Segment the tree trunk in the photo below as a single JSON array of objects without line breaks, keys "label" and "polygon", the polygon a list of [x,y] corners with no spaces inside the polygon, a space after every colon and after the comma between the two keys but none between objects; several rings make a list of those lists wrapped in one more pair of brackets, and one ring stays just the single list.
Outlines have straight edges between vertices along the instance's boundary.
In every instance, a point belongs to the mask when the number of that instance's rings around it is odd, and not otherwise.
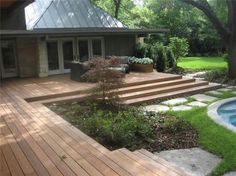
[{"label": "tree trunk", "polygon": [[119,19],[118,18],[120,8],[121,0],[114,0],[115,8],[115,18]]},{"label": "tree trunk", "polygon": [[234,79],[236,78],[236,43],[235,41],[231,43],[230,43],[228,47],[228,74],[229,78]]}]

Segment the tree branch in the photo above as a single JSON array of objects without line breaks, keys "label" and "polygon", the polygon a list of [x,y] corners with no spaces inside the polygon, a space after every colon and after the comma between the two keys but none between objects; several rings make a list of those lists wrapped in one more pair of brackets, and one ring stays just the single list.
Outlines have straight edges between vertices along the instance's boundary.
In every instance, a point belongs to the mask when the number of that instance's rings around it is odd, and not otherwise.
[{"label": "tree branch", "polygon": [[[193,0],[179,0],[185,3],[189,4],[199,9],[208,17],[211,22],[215,27],[217,31],[221,37],[224,41],[225,42],[227,42],[229,37],[229,32],[228,30],[219,19],[216,15],[211,8],[209,4],[206,0],[197,1]],[[230,1],[235,1],[233,0],[227,0]]]}]

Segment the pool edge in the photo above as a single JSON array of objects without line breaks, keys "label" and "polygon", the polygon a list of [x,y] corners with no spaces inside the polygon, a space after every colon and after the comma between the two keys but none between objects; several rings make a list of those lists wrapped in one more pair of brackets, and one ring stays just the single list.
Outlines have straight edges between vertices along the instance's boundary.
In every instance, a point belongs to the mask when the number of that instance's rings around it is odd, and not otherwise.
[{"label": "pool edge", "polygon": [[219,115],[217,111],[220,106],[224,104],[232,101],[236,101],[236,97],[231,97],[233,98],[229,98],[217,101],[208,106],[208,113],[207,111],[208,116],[218,124],[236,133],[236,127],[235,127],[232,125],[224,121]]}]

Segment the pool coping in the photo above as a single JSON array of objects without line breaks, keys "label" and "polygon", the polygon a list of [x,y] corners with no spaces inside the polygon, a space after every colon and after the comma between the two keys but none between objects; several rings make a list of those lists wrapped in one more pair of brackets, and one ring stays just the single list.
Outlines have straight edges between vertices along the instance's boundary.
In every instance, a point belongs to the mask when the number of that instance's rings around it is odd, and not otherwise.
[{"label": "pool coping", "polygon": [[215,102],[209,106],[208,107],[208,116],[217,123],[222,126],[236,133],[236,127],[235,127],[232,125],[224,121],[218,113],[217,111],[220,106],[224,104],[232,101],[236,101],[236,97],[231,97],[233,98],[229,98],[221,100]]}]

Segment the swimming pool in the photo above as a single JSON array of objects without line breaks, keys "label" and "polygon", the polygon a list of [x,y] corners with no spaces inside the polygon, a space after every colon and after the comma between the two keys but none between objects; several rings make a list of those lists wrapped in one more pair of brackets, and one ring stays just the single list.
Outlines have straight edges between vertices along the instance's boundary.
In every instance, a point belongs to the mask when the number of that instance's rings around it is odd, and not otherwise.
[{"label": "swimming pool", "polygon": [[219,115],[223,118],[224,121],[236,127],[236,101],[231,101],[229,102],[224,104],[219,107],[217,111]]},{"label": "swimming pool", "polygon": [[218,101],[212,104],[208,107],[208,115],[217,123],[235,132],[236,134],[236,97],[232,97],[234,98],[229,98],[221,100]]}]

